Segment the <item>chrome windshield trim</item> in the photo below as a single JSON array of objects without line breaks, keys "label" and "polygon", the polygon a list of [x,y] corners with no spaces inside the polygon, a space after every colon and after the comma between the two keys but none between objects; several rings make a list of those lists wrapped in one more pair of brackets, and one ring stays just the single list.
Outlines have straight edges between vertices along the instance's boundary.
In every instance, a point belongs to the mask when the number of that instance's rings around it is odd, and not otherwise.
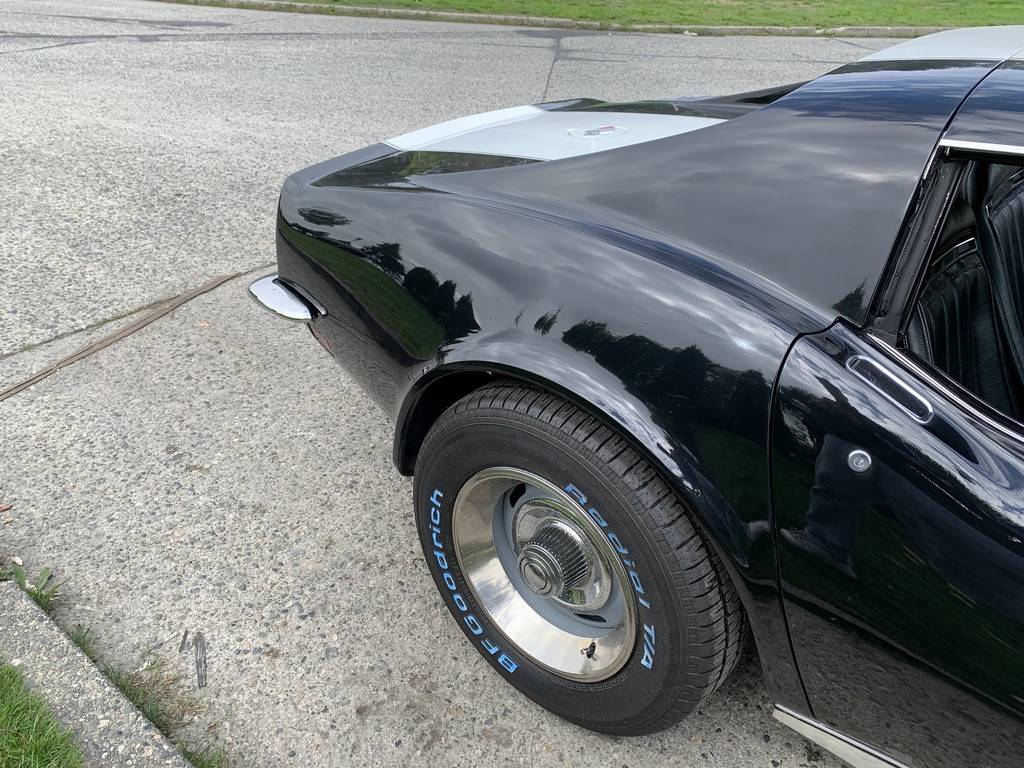
[{"label": "chrome windshield trim", "polygon": [[909,768],[906,764],[858,740],[819,722],[780,705],[774,705],[773,718],[799,733],[806,738],[831,752],[856,768]]},{"label": "chrome windshield trim", "polygon": [[1024,146],[984,142],[969,141],[943,138],[938,145],[947,149],[994,154],[1024,156]]}]

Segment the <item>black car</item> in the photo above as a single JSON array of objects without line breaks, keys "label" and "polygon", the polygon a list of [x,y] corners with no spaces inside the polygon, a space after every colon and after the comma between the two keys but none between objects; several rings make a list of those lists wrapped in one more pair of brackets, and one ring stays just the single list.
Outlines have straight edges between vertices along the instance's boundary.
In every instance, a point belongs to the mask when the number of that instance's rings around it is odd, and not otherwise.
[{"label": "black car", "polygon": [[750,638],[780,720],[858,766],[1021,766],[1024,762],[1024,55],[1024,26],[953,31],[907,42],[803,84],[721,98],[612,103],[583,99],[502,110],[418,131],[299,171],[284,183],[277,221],[278,273],[253,283],[252,294],[273,310],[302,322],[395,419],[394,461],[401,473],[415,475],[415,513],[426,560],[445,603],[472,644],[509,683],[546,708],[581,726],[612,734],[639,735],[669,726],[700,706],[726,679]]}]

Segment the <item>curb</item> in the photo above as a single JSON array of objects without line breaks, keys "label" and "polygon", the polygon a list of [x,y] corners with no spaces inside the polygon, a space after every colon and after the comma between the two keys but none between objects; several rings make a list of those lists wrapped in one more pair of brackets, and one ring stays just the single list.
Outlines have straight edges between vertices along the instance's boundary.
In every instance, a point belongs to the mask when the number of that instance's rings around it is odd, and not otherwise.
[{"label": "curb", "polygon": [[746,26],[660,24],[636,24],[630,25],[564,18],[506,14],[492,14],[371,6],[305,3],[288,0],[154,0],[160,2],[189,5],[343,16],[370,17],[410,20],[502,25],[577,30],[683,34],[691,36],[791,36],[818,37],[911,38],[946,30],[953,27],[931,26],[852,26],[819,28],[807,26],[795,27],[755,25]]},{"label": "curb", "polygon": [[60,723],[71,730],[87,765],[118,765],[136,768],[193,768],[176,749],[120,692],[29,597],[14,582],[0,582],[0,618],[4,629],[0,634],[0,657],[18,668],[27,686],[42,697]]}]

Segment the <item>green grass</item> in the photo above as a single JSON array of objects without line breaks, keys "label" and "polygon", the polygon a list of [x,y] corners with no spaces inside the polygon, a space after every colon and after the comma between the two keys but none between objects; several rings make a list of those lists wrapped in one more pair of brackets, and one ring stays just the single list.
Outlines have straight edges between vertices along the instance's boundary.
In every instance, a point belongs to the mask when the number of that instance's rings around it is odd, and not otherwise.
[{"label": "green grass", "polygon": [[[223,749],[212,744],[199,745],[175,738],[177,732],[202,710],[202,702],[183,691],[180,678],[161,662],[157,661],[133,672],[125,672],[106,663],[99,664],[101,670],[129,701],[133,703],[152,724],[166,736],[175,741],[185,758],[197,768],[227,768],[228,761]],[[81,649],[95,661],[91,631],[78,627],[72,638]]]},{"label": "green grass", "polygon": [[1024,23],[1024,7],[1019,0],[906,0],[896,3],[886,0],[768,0],[761,2],[741,0],[606,0],[602,3],[585,0],[340,0],[298,0],[312,5],[331,6],[359,5],[422,10],[456,11],[495,14],[515,14],[573,19],[625,26],[640,24],[803,26],[822,27],[875,25],[910,26],[962,26]]},{"label": "green grass", "polygon": [[[24,690],[17,669],[0,664],[0,768],[76,768],[81,765],[81,756],[65,732],[57,726],[41,701]],[[158,730],[173,740],[178,731],[202,710],[202,703],[184,690],[180,677],[159,660],[132,672],[126,672],[98,658],[95,637],[91,629],[80,624],[71,629],[69,638]],[[58,585],[52,583],[52,571],[44,568],[33,581],[29,581],[21,565],[14,564],[0,569],[0,581],[13,580],[45,611],[50,612],[58,594]],[[227,768],[228,762],[222,749],[212,744],[199,745],[178,740],[179,750],[197,768]]]},{"label": "green grass", "polygon": [[0,768],[79,768],[82,764],[81,754],[68,733],[56,721],[41,699],[24,687],[20,673],[14,667],[4,664],[0,666]]},{"label": "green grass", "polygon": [[91,629],[80,624],[78,624],[70,634],[70,639],[91,661],[96,662],[95,647],[95,638]]},{"label": "green grass", "polygon": [[227,768],[228,762],[224,750],[213,745],[204,745],[200,747],[190,746],[185,746],[181,747],[181,751],[187,760],[193,764],[196,768]]},{"label": "green grass", "polygon": [[14,580],[21,589],[41,608],[48,613],[52,610],[53,604],[58,597],[60,585],[52,582],[52,571],[48,568],[44,568],[33,581],[29,581],[23,568],[15,563],[0,571],[0,581]]},{"label": "green grass", "polygon": [[159,661],[148,664],[138,671],[126,672],[99,659],[96,650],[96,639],[91,629],[79,624],[68,634],[71,640],[100,670],[121,693],[138,708],[147,719],[166,736],[171,737],[202,709],[198,700],[182,691],[180,678]]},{"label": "green grass", "polygon": [[[152,724],[166,736],[173,739],[182,726],[191,720],[202,708],[201,701],[183,692],[179,677],[168,671],[165,665],[159,662],[153,663],[136,672],[126,672],[98,659],[95,647],[95,638],[90,628],[78,624],[70,634],[70,639],[86,656],[96,663],[105,676],[135,705]],[[223,749],[212,744],[199,745],[178,740],[178,746],[185,758],[197,768],[227,768],[228,762]]]},{"label": "green grass", "polygon": [[105,663],[100,663],[100,669],[128,700],[132,702],[155,727],[167,736],[172,736],[193,718],[202,708],[198,700],[182,691],[180,678],[161,662],[157,661],[133,672],[127,672]]},{"label": "green grass", "polygon": [[[178,731],[201,711],[202,705],[199,700],[183,691],[180,678],[159,661],[147,665],[141,669],[133,672],[126,672],[98,659],[95,646],[95,638],[90,628],[78,624],[69,635],[72,642],[99,667],[102,672],[142,713],[151,723],[167,737],[174,739]],[[184,756],[197,768],[228,768],[227,757],[222,749],[212,744],[197,745],[177,739],[178,746]]]}]

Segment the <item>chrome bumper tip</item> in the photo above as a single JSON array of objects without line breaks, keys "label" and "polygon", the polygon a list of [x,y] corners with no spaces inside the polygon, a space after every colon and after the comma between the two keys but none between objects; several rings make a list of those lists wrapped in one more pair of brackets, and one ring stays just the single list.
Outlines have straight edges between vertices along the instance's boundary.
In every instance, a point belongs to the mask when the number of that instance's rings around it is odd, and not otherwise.
[{"label": "chrome bumper tip", "polygon": [[255,301],[268,310],[286,319],[297,322],[309,322],[313,320],[316,314],[307,301],[294,289],[279,279],[275,273],[255,280],[249,287],[249,294]]}]

